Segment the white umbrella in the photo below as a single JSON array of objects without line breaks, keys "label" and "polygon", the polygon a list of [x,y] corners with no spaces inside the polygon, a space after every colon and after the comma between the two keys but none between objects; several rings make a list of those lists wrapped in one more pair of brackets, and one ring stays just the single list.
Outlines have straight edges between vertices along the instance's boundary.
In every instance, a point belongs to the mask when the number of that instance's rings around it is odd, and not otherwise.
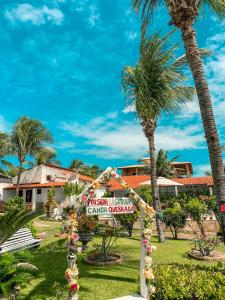
[{"label": "white umbrella", "polygon": [[[160,186],[183,186],[183,184],[176,182],[172,180],[168,179],[164,177],[158,177],[157,180],[157,185]],[[140,184],[141,185],[151,185],[151,181],[149,180],[147,181],[146,181]]]}]

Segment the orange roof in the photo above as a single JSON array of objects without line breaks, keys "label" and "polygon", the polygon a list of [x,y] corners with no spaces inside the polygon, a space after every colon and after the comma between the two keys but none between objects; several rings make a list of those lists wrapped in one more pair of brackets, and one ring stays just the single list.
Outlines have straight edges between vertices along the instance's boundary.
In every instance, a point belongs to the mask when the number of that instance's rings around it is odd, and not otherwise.
[{"label": "orange roof", "polygon": [[183,178],[172,178],[172,180],[185,185],[204,185],[213,186],[213,180],[212,176],[207,176],[203,177],[199,177]]},{"label": "orange roof", "polygon": [[[40,188],[42,188],[57,187],[61,187],[65,185],[65,182],[48,182],[50,183],[46,183],[40,184],[41,183],[33,184],[21,184],[19,188],[22,189]],[[16,189],[16,185],[14,185],[6,187],[6,189],[11,190]]]},{"label": "orange roof", "polygon": [[[150,176],[148,175],[136,175],[134,176],[122,176],[122,178],[131,188],[136,189],[139,185],[139,184],[144,182],[150,179]],[[107,185],[109,185],[111,191],[120,190],[122,189],[122,187],[118,181],[114,178],[112,179],[111,179]]]},{"label": "orange roof", "polygon": [[82,181],[87,181],[92,182],[95,180],[93,178],[80,174],[79,175],[79,179],[84,180]]}]

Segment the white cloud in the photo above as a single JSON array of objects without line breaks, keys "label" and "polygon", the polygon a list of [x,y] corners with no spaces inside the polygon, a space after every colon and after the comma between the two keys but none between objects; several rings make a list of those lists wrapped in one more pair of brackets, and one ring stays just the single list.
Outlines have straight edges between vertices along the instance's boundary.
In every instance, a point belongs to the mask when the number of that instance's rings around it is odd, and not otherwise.
[{"label": "white cloud", "polygon": [[96,25],[96,23],[100,20],[100,16],[98,12],[96,7],[94,5],[90,5],[89,7],[89,11],[90,13],[88,18],[88,22],[92,27]]},{"label": "white cloud", "polygon": [[[121,121],[117,119],[110,119],[106,117],[96,117],[85,124],[77,123],[79,122],[69,123],[65,122],[61,123],[61,128],[76,137],[82,137],[84,140],[84,147],[79,149],[74,149],[69,152],[82,153],[88,155],[94,155],[106,159],[118,158],[137,159],[143,155],[149,147],[140,125],[135,122],[129,121]],[[204,141],[203,137],[198,126],[188,126],[184,129],[178,128],[171,126],[161,126],[157,129],[156,136],[156,144],[158,149],[162,148],[166,150],[177,150],[201,148]]]},{"label": "white cloud", "polygon": [[5,116],[0,115],[0,131],[4,132],[8,132],[10,130],[11,126],[11,124],[7,121],[6,120],[4,117]]},{"label": "white cloud", "polygon": [[203,165],[199,165],[195,166],[194,172],[195,174],[195,176],[204,176],[206,175],[205,172],[211,172],[211,168],[210,164],[201,164]]},{"label": "white cloud", "polygon": [[55,148],[60,149],[70,149],[75,147],[76,143],[71,141],[63,141],[61,142],[56,145],[55,144]]},{"label": "white cloud", "polygon": [[5,12],[5,17],[13,23],[17,21],[24,22],[30,22],[37,26],[42,25],[48,22],[54,23],[56,25],[60,25],[64,19],[64,15],[60,9],[56,8],[51,9],[45,5],[41,7],[37,8],[33,7],[32,5],[28,3],[24,3],[24,4],[17,5],[17,7],[12,9]]}]

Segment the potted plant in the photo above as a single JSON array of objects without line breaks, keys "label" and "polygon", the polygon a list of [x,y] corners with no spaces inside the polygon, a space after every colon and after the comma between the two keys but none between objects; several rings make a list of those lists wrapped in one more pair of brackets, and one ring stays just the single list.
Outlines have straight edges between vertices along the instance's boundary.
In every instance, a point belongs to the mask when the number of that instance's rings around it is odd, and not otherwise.
[{"label": "potted plant", "polygon": [[82,213],[78,219],[78,229],[79,239],[82,243],[82,248],[84,251],[87,247],[88,242],[89,242],[92,240],[97,223],[97,221],[96,217],[84,215]]}]

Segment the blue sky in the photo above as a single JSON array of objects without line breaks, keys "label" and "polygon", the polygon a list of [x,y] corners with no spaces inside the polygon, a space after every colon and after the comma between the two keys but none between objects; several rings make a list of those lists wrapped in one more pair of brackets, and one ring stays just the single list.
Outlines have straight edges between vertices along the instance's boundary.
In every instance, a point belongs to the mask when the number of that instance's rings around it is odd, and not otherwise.
[{"label": "blue sky", "polygon": [[[147,144],[134,113],[127,113],[126,102],[121,91],[121,73],[123,66],[136,64],[138,57],[140,21],[130,9],[130,0],[42,0],[18,1],[2,4],[1,14],[0,39],[0,130],[9,131],[12,125],[19,116],[24,115],[41,120],[55,137],[54,147],[64,166],[68,166],[72,159],[80,159],[90,164],[96,163],[103,167],[124,165],[134,163],[141,157],[146,156]],[[169,150],[171,156],[179,154],[180,160],[193,162],[196,174],[202,174],[210,168],[197,102],[193,102],[175,115],[166,115],[160,119],[156,137],[157,148]],[[196,25],[199,45],[214,50],[213,55],[205,61],[205,68],[213,99],[215,113],[222,143],[225,143],[224,117],[225,113],[225,100],[223,89],[225,78],[225,23],[219,22],[213,14],[206,12]],[[164,35],[170,30],[167,13],[163,8],[159,8],[149,32],[161,31]],[[176,32],[170,40],[181,44],[178,55],[182,54],[183,50],[180,33]]]}]

